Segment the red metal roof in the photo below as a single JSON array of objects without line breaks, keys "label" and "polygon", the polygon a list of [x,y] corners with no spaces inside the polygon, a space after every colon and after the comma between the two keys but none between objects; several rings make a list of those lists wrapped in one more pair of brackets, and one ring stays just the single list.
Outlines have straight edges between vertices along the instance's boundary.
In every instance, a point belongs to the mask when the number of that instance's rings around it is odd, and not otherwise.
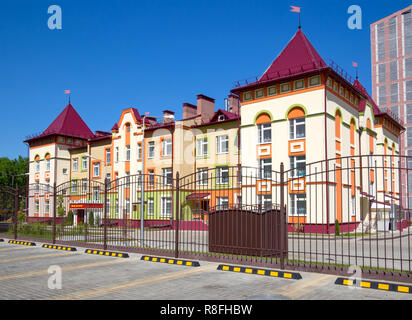
[{"label": "red metal roof", "polygon": [[259,80],[260,81],[267,81],[288,75],[301,73],[324,68],[328,66],[312,45],[304,34],[300,28],[287,45],[279,55],[272,63]]},{"label": "red metal roof", "polygon": [[73,107],[70,102],[65,108],[58,116],[40,136],[28,140],[33,140],[39,138],[52,135],[62,135],[66,136],[86,139],[90,139],[94,137],[93,133],[86,124]]}]

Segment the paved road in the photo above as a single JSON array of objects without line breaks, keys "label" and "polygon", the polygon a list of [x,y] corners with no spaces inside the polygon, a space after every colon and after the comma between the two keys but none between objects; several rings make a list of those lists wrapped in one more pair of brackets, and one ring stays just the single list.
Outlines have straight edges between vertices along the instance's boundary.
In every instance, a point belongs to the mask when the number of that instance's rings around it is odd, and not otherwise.
[{"label": "paved road", "polygon": [[[111,300],[123,299],[132,300],[242,300],[276,300],[305,299],[323,300],[336,299],[340,300],[355,299],[386,299],[412,299],[412,294],[379,291],[370,289],[350,288],[333,284],[337,276],[311,273],[302,273],[303,280],[295,280],[221,271],[217,271],[218,264],[200,261],[201,267],[189,267],[142,261],[140,254],[130,254],[130,259],[125,259],[86,254],[82,248],[73,253],[42,248],[40,243],[35,247],[14,245],[3,242],[0,246],[0,299],[19,299],[32,300],[71,299],[82,300],[86,299]],[[62,273],[62,289],[49,289],[48,284],[54,273],[48,274],[49,266],[60,266]]]}]

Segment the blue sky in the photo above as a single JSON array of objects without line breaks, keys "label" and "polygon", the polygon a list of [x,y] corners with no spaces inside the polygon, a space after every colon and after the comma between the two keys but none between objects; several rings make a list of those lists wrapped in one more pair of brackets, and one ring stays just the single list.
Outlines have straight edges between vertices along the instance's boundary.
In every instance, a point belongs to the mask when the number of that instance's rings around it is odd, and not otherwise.
[{"label": "blue sky", "polygon": [[[359,78],[371,93],[370,24],[409,5],[410,1],[319,1],[181,0],[105,0],[66,0],[0,0],[0,107],[3,139],[0,140],[0,155],[11,158],[27,155],[27,147],[22,143],[26,136],[44,131],[67,104],[68,98],[64,93],[65,88],[71,90],[72,104],[92,130],[110,130],[124,108],[134,106],[140,111],[160,116],[165,109],[174,110],[180,120],[184,101],[195,104],[197,94],[204,94],[216,99],[216,108],[222,108],[224,99],[232,88],[234,81],[261,75],[297,31],[298,15],[290,11],[290,5],[301,7],[303,31],[324,59],[332,59],[354,76],[352,61],[359,62]],[[362,7],[363,30],[351,30],[347,27],[348,7],[353,4]],[[47,25],[49,5],[59,5],[62,10],[62,30],[50,30]]]}]

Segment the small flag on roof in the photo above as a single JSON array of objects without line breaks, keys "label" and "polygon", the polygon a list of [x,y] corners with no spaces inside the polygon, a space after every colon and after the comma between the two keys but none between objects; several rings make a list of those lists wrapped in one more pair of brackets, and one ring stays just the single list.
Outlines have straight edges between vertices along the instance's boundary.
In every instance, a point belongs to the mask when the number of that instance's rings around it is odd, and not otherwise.
[{"label": "small flag on roof", "polygon": [[66,94],[70,94],[72,92],[69,90],[64,90],[65,95]]},{"label": "small flag on roof", "polygon": [[292,8],[291,11],[292,12],[296,12],[300,13],[300,9],[302,8],[294,6],[289,6]]},{"label": "small flag on roof", "polygon": [[352,62],[352,66],[354,67],[358,67],[358,63],[356,62]]}]

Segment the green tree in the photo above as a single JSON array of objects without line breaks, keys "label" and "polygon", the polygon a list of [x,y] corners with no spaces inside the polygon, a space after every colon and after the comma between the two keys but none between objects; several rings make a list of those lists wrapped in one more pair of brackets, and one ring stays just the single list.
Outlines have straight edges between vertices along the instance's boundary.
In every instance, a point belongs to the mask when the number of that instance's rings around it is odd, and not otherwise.
[{"label": "green tree", "polygon": [[88,223],[90,226],[94,226],[94,213],[91,211],[89,212]]},{"label": "green tree", "polygon": [[64,198],[63,195],[59,195],[57,199],[57,211],[58,217],[63,217],[65,215],[65,211],[63,203],[64,202]]},{"label": "green tree", "polygon": [[74,221],[74,216],[72,211],[71,210],[68,212],[67,221],[67,225],[72,226]]}]

